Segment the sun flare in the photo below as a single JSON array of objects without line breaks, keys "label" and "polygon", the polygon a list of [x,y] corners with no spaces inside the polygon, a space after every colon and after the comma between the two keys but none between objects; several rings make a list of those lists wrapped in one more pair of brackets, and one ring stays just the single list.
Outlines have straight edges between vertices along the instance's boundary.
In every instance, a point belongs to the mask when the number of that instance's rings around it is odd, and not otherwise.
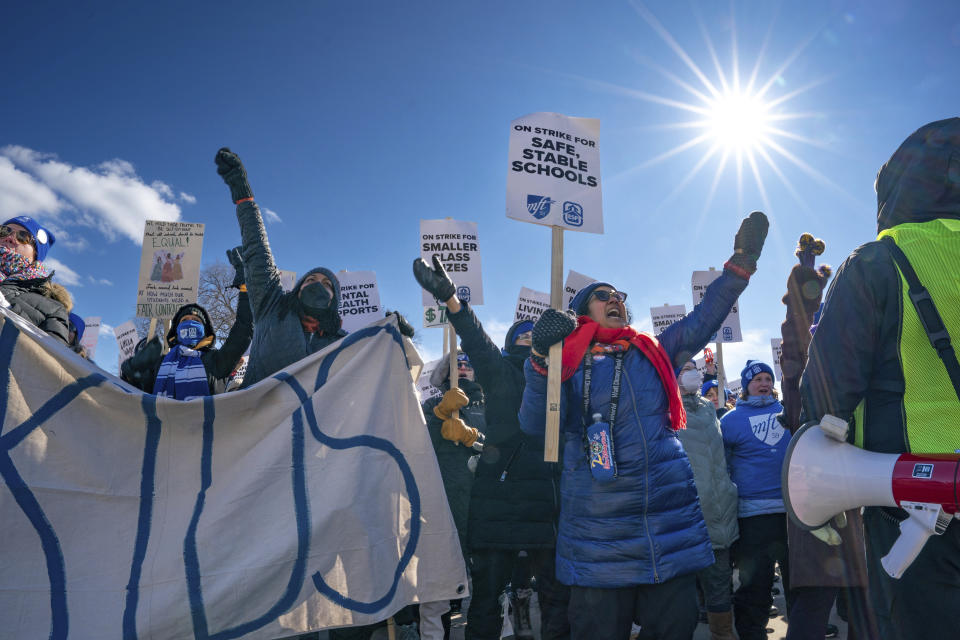
[{"label": "sun flare", "polygon": [[745,93],[727,92],[706,104],[708,114],[704,124],[706,133],[725,151],[752,151],[762,147],[769,130],[770,116],[768,104],[758,96]]}]

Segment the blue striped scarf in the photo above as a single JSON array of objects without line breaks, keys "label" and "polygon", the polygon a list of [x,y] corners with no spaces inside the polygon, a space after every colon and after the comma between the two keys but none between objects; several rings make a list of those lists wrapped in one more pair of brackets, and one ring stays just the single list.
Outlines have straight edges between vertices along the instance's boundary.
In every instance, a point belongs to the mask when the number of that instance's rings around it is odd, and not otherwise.
[{"label": "blue striped scarf", "polygon": [[209,384],[205,368],[200,357],[200,352],[178,344],[173,347],[164,358],[159,368],[154,386],[153,393],[158,396],[183,400],[210,395]]}]

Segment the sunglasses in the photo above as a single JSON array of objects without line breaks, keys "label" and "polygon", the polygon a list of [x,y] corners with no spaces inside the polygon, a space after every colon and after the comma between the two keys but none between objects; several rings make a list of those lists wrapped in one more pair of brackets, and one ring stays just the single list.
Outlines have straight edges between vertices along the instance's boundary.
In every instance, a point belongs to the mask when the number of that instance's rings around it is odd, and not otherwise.
[{"label": "sunglasses", "polygon": [[16,230],[9,226],[5,225],[0,225],[0,238],[7,237],[13,234],[18,243],[33,246],[34,244],[33,236],[27,231],[22,229]]},{"label": "sunglasses", "polygon": [[627,299],[627,293],[620,291],[616,291],[596,290],[592,295],[598,300],[602,302],[606,302],[613,298],[622,303]]}]

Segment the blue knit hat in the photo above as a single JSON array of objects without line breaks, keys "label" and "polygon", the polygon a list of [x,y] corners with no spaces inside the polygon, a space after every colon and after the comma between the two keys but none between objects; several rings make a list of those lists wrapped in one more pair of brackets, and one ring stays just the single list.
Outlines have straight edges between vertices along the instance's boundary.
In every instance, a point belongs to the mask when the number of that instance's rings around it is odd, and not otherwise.
[{"label": "blue knit hat", "polygon": [[2,224],[7,225],[12,223],[20,225],[29,231],[34,238],[36,251],[36,261],[41,263],[44,259],[49,249],[54,243],[55,239],[52,232],[42,226],[35,220],[27,216],[18,216],[7,220]]},{"label": "blue knit hat", "polygon": [[745,367],[741,372],[741,379],[742,389],[746,390],[751,380],[757,375],[764,372],[768,373],[773,379],[774,375],[773,369],[768,365],[758,360],[748,360]]},{"label": "blue knit hat", "polygon": [[577,292],[567,307],[574,311],[579,316],[584,315],[588,315],[588,303],[591,295],[598,287],[605,286],[615,289],[614,286],[606,282],[595,282],[586,286]]},{"label": "blue knit hat", "polygon": [[701,388],[701,395],[704,396],[708,393],[710,389],[719,387],[717,382],[714,378],[714,380],[709,380],[704,382]]},{"label": "blue knit hat", "polygon": [[71,323],[76,331],[76,340],[78,344],[81,340],[85,330],[85,324],[82,318],[78,315],[74,313],[70,312],[68,315],[70,324]]}]

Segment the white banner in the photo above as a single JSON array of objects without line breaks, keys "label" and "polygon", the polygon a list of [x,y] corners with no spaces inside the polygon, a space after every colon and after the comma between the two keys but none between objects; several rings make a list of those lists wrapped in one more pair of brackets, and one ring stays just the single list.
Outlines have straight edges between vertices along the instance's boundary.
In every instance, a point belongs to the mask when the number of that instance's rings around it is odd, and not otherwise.
[{"label": "white banner", "polygon": [[598,280],[577,272],[571,269],[568,272],[564,287],[564,297],[562,309],[567,309],[571,301],[579,290]]},{"label": "white banner", "polygon": [[[737,301],[723,322],[719,331],[710,338],[709,342],[715,342],[719,339],[722,343],[743,342],[739,317],[739,301]],[[721,275],[722,271],[714,270],[707,271],[694,271],[691,280],[694,307],[701,302],[710,283]]]},{"label": "white banner", "polygon": [[345,331],[351,333],[383,317],[384,313],[380,303],[380,298],[375,271],[342,271],[336,274],[340,283],[341,297],[339,311],[342,321],[342,326]]},{"label": "white banner", "polygon": [[134,348],[139,340],[139,336],[135,325],[133,321],[127,321],[115,327],[114,332],[117,341],[120,363],[134,355]]},{"label": "white banner", "polygon": [[413,344],[400,338],[395,319],[385,319],[345,338],[248,389],[184,402],[143,394],[72,353],[11,313],[0,310],[0,374],[6,395],[0,434],[0,538],[4,545],[0,578],[0,639],[63,638],[162,638],[166,640],[222,637],[267,640],[326,628],[380,622],[412,602],[447,600],[467,595],[466,572],[435,456],[405,360]]},{"label": "white banner", "polygon": [[204,231],[204,225],[199,223],[171,222],[147,220],[145,226],[139,275],[136,316],[147,318],[171,319],[175,312],[183,305],[196,302]]},{"label": "white banner", "polygon": [[[481,262],[476,223],[450,219],[420,220],[420,256],[427,264],[432,266],[432,257],[436,255],[455,284],[457,297],[472,306],[483,305]],[[423,290],[422,295],[423,306],[428,307],[437,304],[431,294]]]},{"label": "white banner", "polygon": [[654,335],[658,335],[673,323],[686,316],[685,305],[672,305],[666,304],[662,306],[650,308],[653,331]]},{"label": "white banner", "polygon": [[773,366],[776,376],[776,381],[782,381],[781,357],[782,353],[782,338],[771,338],[771,347],[773,359]]},{"label": "white banner", "polygon": [[555,113],[540,112],[521,117],[511,122],[510,131],[506,205],[507,217],[527,222],[593,233],[603,233],[599,140],[600,123],[598,119],[570,117]]},{"label": "white banner", "polygon": [[515,313],[514,322],[529,320],[536,322],[545,310],[550,307],[550,293],[533,290],[526,287],[521,287],[518,297],[517,307]]},{"label": "white banner", "polygon": [[101,317],[89,317],[84,319],[85,329],[80,342],[84,348],[89,359],[94,359],[99,337],[101,322]]}]

